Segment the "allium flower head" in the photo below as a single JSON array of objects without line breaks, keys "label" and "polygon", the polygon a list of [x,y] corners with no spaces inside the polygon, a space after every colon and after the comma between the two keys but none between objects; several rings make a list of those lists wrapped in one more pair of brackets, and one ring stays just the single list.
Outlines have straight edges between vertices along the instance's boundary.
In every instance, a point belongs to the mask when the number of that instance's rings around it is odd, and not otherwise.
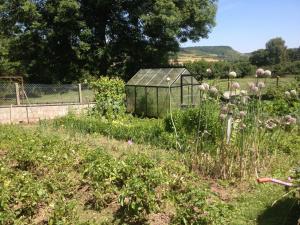
[{"label": "allium flower head", "polygon": [[256,70],[256,73],[257,77],[263,77],[265,72],[262,68],[260,68]]},{"label": "allium flower head", "polygon": [[218,94],[218,89],[216,87],[212,86],[211,88],[210,86],[209,92],[214,95]]},{"label": "allium flower head", "polygon": [[202,84],[198,86],[199,90],[201,91],[205,91],[206,90],[203,84]]},{"label": "allium flower head", "polygon": [[249,81],[248,86],[250,90],[257,85],[254,84],[256,83],[251,82],[250,83]]},{"label": "allium flower head", "polygon": [[290,93],[293,97],[297,97],[297,91],[295,90],[291,90]]},{"label": "allium flower head", "polygon": [[266,77],[271,77],[272,74],[270,70],[265,70],[264,75]]},{"label": "allium flower head", "polygon": [[209,68],[205,71],[209,74],[213,73],[211,72],[213,71]]},{"label": "allium flower head", "polygon": [[224,114],[228,113],[229,109],[228,106],[223,106],[221,109],[221,113]]},{"label": "allium flower head", "polygon": [[265,127],[270,130],[271,130],[277,127],[277,122],[275,120],[271,119],[267,120],[265,123]]},{"label": "allium flower head", "polygon": [[227,116],[227,115],[222,113],[221,115],[220,113],[220,118],[221,120],[225,120]]},{"label": "allium flower head", "polygon": [[206,83],[202,83],[202,84],[204,87],[206,91],[208,91],[210,86],[208,86],[210,85]]},{"label": "allium flower head", "polygon": [[128,145],[133,145],[133,141],[132,140],[128,140],[127,144],[128,142]]},{"label": "allium flower head", "polygon": [[228,100],[230,99],[230,93],[231,92],[227,91],[223,93],[223,97]]},{"label": "allium flower head", "polygon": [[286,98],[290,99],[291,97],[291,93],[289,91],[285,91],[285,93],[284,93]]},{"label": "allium flower head", "polygon": [[254,93],[258,93],[259,89],[259,88],[255,86],[255,88],[254,86],[252,90]]},{"label": "allium flower head", "polygon": [[237,82],[233,82],[232,85],[232,89],[234,89],[235,90],[240,89],[240,84]]},{"label": "allium flower head", "polygon": [[285,125],[292,125],[297,123],[297,119],[291,116],[292,115],[289,115],[285,116],[282,120],[282,124]]},{"label": "allium flower head", "polygon": [[261,88],[259,89],[265,88],[265,83],[263,82],[259,82],[258,84],[258,88]]},{"label": "allium flower head", "polygon": [[259,90],[259,88],[253,83],[249,83],[248,85],[251,92],[253,93],[257,93]]},{"label": "allium flower head", "polygon": [[240,111],[239,116],[241,117],[239,118],[244,118],[245,117],[247,113],[244,111]]},{"label": "allium flower head", "polygon": [[231,71],[231,73],[230,71],[228,75],[229,77],[230,78],[236,78],[237,76],[236,72],[235,71]]},{"label": "allium flower head", "polygon": [[247,91],[245,90],[241,90],[240,93],[242,96],[246,96],[247,95]]}]

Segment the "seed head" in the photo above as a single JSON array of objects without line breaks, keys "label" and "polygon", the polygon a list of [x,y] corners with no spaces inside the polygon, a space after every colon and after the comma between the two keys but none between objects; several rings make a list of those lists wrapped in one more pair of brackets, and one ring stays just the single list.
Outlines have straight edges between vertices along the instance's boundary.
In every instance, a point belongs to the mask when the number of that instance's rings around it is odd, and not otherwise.
[{"label": "seed head", "polygon": [[291,116],[292,115],[289,115],[285,116],[282,120],[282,124],[285,125],[292,125],[297,123],[297,119]]},{"label": "seed head", "polygon": [[225,99],[229,100],[230,98],[230,92],[226,91],[228,92],[224,92],[223,95],[224,99]]},{"label": "seed head", "polygon": [[204,87],[206,91],[208,91],[210,87],[209,84],[205,83],[202,83],[202,84]]},{"label": "seed head", "polygon": [[290,93],[293,97],[297,97],[297,91],[295,90],[291,90]]},{"label": "seed head", "polygon": [[206,90],[203,84],[202,84],[198,86],[199,90],[201,91],[205,91]]},{"label": "seed head", "polygon": [[275,120],[271,119],[267,120],[265,123],[265,127],[270,130],[271,130],[277,127],[277,122]]},{"label": "seed head", "polygon": [[241,90],[240,93],[242,96],[246,96],[247,95],[247,91],[245,90]]},{"label": "seed head", "polygon": [[209,74],[213,73],[211,72],[213,71],[209,68],[205,71]]},{"label": "seed head", "polygon": [[291,93],[289,91],[285,91],[285,93],[284,93],[286,98],[290,99],[291,97]]},{"label": "seed head", "polygon": [[265,72],[262,68],[260,68],[256,70],[256,73],[257,77],[263,77]]},{"label": "seed head", "polygon": [[263,82],[259,82],[258,85],[259,90],[260,89],[265,88],[265,83]]},{"label": "seed head", "polygon": [[237,82],[233,82],[232,85],[232,89],[234,89],[235,90],[240,89],[240,84]]},{"label": "seed head", "polygon": [[249,81],[248,86],[250,90],[254,87],[255,87],[255,83],[251,82],[250,83]]},{"label": "seed head", "polygon": [[224,114],[228,113],[229,111],[229,110],[228,106],[223,106],[221,109],[221,113]]},{"label": "seed head", "polygon": [[265,70],[264,75],[266,77],[271,77],[272,73],[270,70]]},{"label": "seed head", "polygon": [[222,113],[221,115],[220,113],[220,118],[221,120],[225,120],[227,116],[227,115]]},{"label": "seed head", "polygon": [[231,73],[230,71],[228,75],[229,77],[230,78],[236,78],[237,76],[236,72],[235,71],[231,71]]},{"label": "seed head", "polygon": [[210,93],[214,95],[218,94],[218,89],[216,87],[212,86],[209,90]]},{"label": "seed head", "polygon": [[245,117],[247,113],[244,111],[240,111],[239,116],[241,117],[239,118],[244,118]]}]

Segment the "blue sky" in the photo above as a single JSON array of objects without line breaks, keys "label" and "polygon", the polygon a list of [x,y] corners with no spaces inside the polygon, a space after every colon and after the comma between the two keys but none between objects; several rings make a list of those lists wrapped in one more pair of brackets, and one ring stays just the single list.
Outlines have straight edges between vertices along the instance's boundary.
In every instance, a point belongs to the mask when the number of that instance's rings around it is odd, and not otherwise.
[{"label": "blue sky", "polygon": [[215,26],[210,34],[208,39],[203,39],[198,42],[194,43],[190,41],[182,45],[182,47],[193,46],[226,45],[230,46],[239,51],[244,53],[253,51],[265,47],[265,43],[272,38],[277,37],[281,37],[285,40],[288,47],[300,47],[300,0],[219,0],[218,5],[218,10],[216,20],[217,25]]}]

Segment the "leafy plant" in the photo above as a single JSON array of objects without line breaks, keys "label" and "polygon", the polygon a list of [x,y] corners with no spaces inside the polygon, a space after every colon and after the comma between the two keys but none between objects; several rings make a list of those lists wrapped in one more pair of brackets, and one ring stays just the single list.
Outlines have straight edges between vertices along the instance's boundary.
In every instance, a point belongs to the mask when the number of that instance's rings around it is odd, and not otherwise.
[{"label": "leafy plant", "polygon": [[125,96],[125,86],[124,81],[118,78],[101,77],[100,79],[96,81],[91,84],[96,93],[95,95],[96,105],[95,109],[98,114],[99,112],[100,116],[102,116],[110,120],[115,119],[120,116],[124,115],[125,111],[125,106],[124,102]]}]

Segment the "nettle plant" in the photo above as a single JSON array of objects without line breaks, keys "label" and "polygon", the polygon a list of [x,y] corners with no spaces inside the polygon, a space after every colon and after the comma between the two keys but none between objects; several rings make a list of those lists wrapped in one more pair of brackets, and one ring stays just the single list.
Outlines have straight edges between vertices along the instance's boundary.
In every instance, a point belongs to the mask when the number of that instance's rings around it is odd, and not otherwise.
[{"label": "nettle plant", "polygon": [[103,117],[109,120],[112,120],[124,115],[125,113],[125,106],[124,102],[125,96],[125,85],[124,81],[118,78],[101,77],[100,79],[96,81],[91,83],[92,86],[96,93],[95,94],[96,105],[95,109],[97,113],[98,113]]}]

